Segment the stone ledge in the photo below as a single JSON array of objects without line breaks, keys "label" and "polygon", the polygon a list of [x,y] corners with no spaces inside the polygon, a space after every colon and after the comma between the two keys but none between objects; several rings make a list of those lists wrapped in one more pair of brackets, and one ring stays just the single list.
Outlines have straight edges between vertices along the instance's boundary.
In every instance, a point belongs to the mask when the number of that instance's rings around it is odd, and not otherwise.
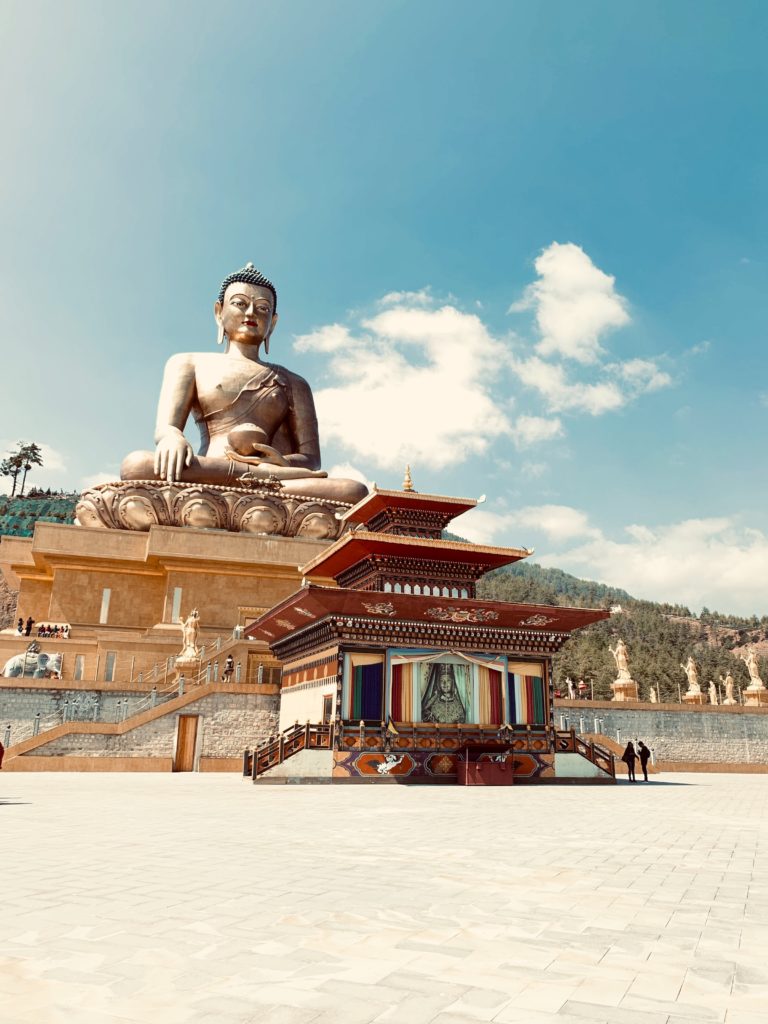
[{"label": "stone ledge", "polygon": [[566,698],[556,698],[554,702],[555,709],[562,708],[584,711],[592,709],[610,710],[625,712],[641,711],[646,712],[668,712],[688,714],[710,714],[714,713],[729,714],[753,714],[764,715],[768,714],[768,706],[750,705],[713,705],[709,704],[697,705],[682,705],[678,703],[652,703],[647,701],[573,700]]},{"label": "stone ledge", "polygon": [[173,758],[165,757],[87,757],[71,755],[59,756],[29,756],[13,758],[3,765],[3,769],[13,772],[171,772],[173,768]]},{"label": "stone ledge", "polygon": [[768,774],[768,764],[764,763],[732,762],[710,762],[670,761],[658,760],[656,764],[656,771],[691,773],[704,773],[708,772],[715,773],[738,774]]},{"label": "stone ledge", "polygon": [[242,775],[242,766],[243,762],[242,758],[215,757],[213,756],[201,756],[199,760],[198,769],[199,772],[224,772]]}]

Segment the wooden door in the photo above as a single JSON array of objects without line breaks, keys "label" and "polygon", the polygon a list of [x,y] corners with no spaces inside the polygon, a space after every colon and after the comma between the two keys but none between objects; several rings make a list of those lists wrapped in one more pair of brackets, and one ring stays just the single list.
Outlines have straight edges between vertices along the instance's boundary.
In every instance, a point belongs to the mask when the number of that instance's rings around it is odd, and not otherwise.
[{"label": "wooden door", "polygon": [[176,752],[174,760],[174,772],[189,772],[194,770],[194,760],[198,719],[197,715],[180,715],[178,721]]}]

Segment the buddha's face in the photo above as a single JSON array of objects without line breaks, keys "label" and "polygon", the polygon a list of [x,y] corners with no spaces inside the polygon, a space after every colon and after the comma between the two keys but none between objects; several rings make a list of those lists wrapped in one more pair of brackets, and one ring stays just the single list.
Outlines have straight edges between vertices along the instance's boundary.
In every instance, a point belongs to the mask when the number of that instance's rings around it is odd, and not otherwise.
[{"label": "buddha's face", "polygon": [[452,690],[452,679],[450,673],[447,671],[442,671],[439,681],[439,685],[441,693],[446,696],[450,694]]},{"label": "buddha's face", "polygon": [[224,332],[230,341],[246,345],[260,345],[271,333],[277,321],[277,315],[273,313],[274,301],[271,292],[266,288],[242,282],[235,282],[228,286],[222,303],[216,302],[214,310],[217,321],[223,326]]}]

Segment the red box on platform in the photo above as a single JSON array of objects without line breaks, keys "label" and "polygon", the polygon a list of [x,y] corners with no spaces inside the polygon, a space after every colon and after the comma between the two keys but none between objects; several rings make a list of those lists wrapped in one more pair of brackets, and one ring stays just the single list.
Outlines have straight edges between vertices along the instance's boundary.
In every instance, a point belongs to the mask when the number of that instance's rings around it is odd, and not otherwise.
[{"label": "red box on platform", "polygon": [[468,759],[457,763],[457,781],[459,785],[476,786],[490,786],[513,785],[514,777],[512,761],[494,761],[489,759],[479,760]]}]

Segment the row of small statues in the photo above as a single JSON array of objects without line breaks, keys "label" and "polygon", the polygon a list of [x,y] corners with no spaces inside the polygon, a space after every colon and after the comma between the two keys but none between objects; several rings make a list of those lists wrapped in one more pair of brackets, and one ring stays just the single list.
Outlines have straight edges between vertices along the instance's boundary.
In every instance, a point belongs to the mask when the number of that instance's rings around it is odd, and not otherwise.
[{"label": "row of small statues", "polygon": [[[625,642],[619,637],[615,647],[608,646],[615,662],[617,671],[617,677],[614,684],[629,684],[636,686],[632,679],[629,667],[628,651]],[[762,691],[766,689],[759,671],[758,656],[753,646],[749,646],[739,657],[745,664],[749,674],[750,682],[747,689],[751,691]],[[690,655],[685,664],[679,664],[688,679],[687,698],[703,697],[696,662]],[[737,703],[734,693],[735,683],[729,671],[725,676],[718,677],[725,688],[725,699],[721,702],[726,705],[732,705]],[[566,683],[569,699],[576,699],[587,687],[581,682],[577,685],[568,677]],[[710,680],[707,693],[711,704],[720,704],[716,684]],[[658,702],[658,693],[655,687],[650,687],[650,701],[654,703]]]},{"label": "row of small statues", "polygon": [[[738,703],[734,696],[735,683],[732,675],[729,671],[725,677],[719,677],[725,688],[725,697],[721,702],[725,705],[734,705]],[[582,680],[577,684],[568,676],[565,681],[568,697],[572,700],[578,699],[588,688],[586,683]],[[711,680],[708,687],[709,702],[714,705],[721,703],[716,684]],[[654,703],[659,702],[658,690],[652,685],[649,691],[649,702]],[[701,694],[700,686],[697,681],[698,690],[689,690],[687,694]]]}]

